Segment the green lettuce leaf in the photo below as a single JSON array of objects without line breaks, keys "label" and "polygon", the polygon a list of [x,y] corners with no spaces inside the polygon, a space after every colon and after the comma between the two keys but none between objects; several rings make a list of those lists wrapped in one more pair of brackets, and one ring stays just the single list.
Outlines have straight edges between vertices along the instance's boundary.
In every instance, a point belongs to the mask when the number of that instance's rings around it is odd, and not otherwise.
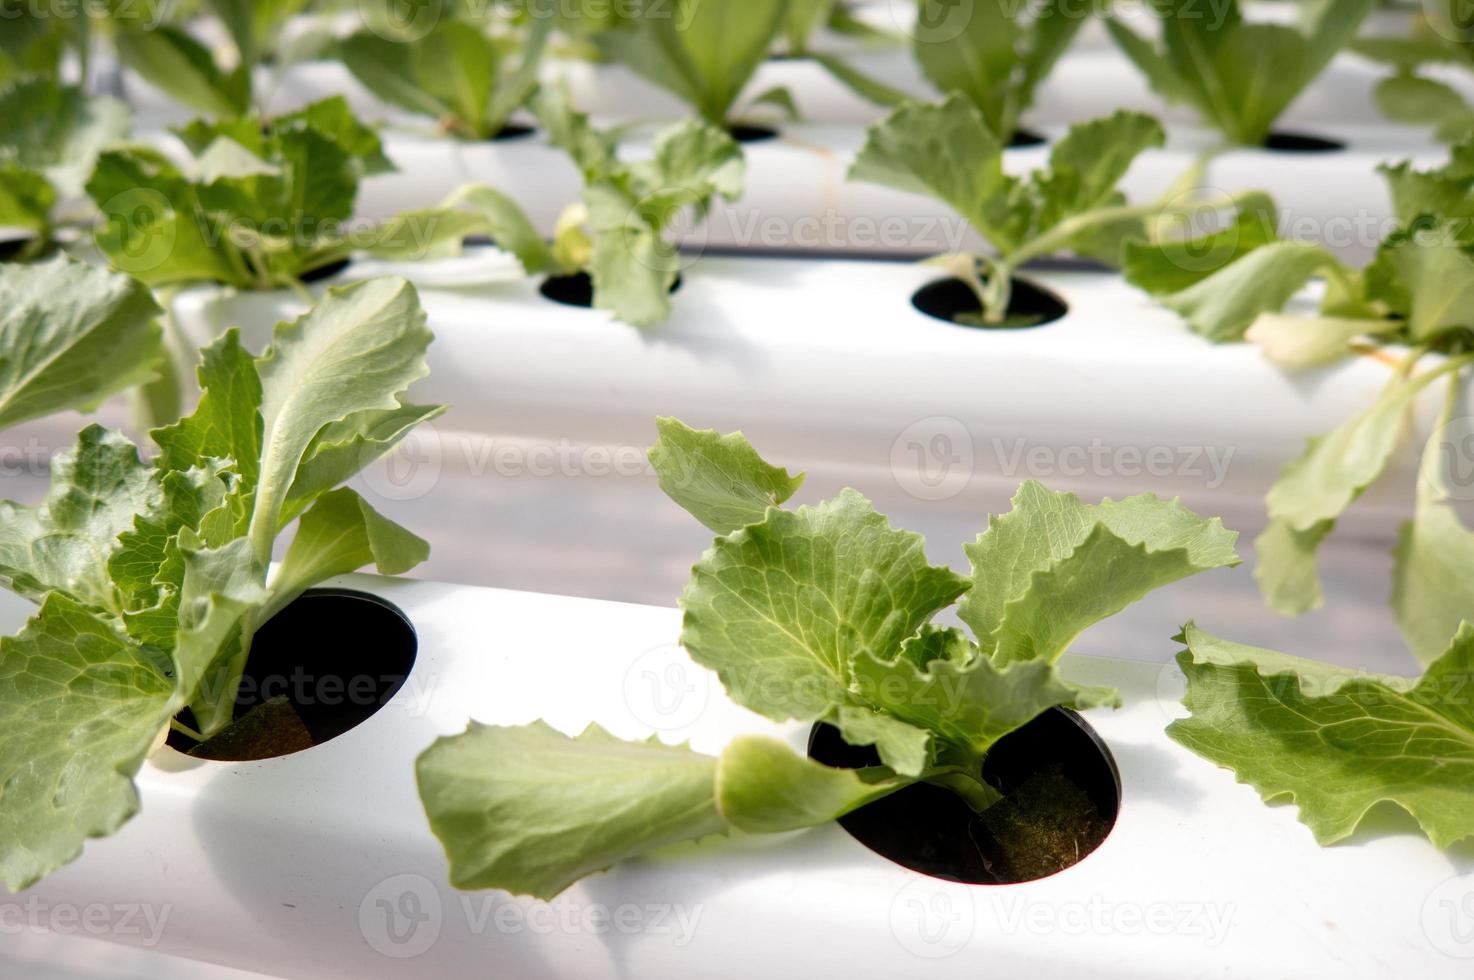
[{"label": "green lettuce leaf", "polygon": [[853,677],[852,660],[862,649],[893,657],[903,641],[965,590],[968,582],[948,570],[927,565],[920,535],[893,529],[858,492],[847,490],[829,502],[791,512],[770,509],[760,523],[750,524],[717,541],[696,566],[680,603],[685,613],[682,642],[695,661],[716,671],[735,702],[775,720],[816,720],[844,701]]},{"label": "green lettuce leaf", "polygon": [[977,0],[964,14],[960,9],[938,18],[924,10],[915,30],[914,55],[924,75],[941,93],[961,93],[979,110],[992,133],[1006,142],[1016,131],[1021,114],[1031,106],[1037,88],[1089,18],[1087,12],[1060,0],[1049,0],[1037,5],[1018,5],[999,0]]},{"label": "green lettuce leaf", "polygon": [[[993,518],[975,542],[963,548],[972,565],[972,586],[957,609],[988,655],[1003,662],[1041,656],[1057,657],[1063,650],[1050,642],[1048,655],[1031,641],[1023,624],[1033,622],[1047,627],[1048,605],[1077,594],[1049,591],[1079,575],[1098,576],[1118,555],[1123,545],[1135,550],[1146,568],[1155,566],[1161,585],[1183,574],[1237,564],[1236,533],[1225,530],[1218,519],[1205,520],[1175,501],[1163,501],[1149,494],[1087,506],[1072,494],[1051,492],[1035,481],[1027,481],[1017,490],[1009,513]],[[1105,592],[1078,595],[1088,603],[1121,596],[1108,584]],[[1071,607],[1072,616],[1085,616],[1086,607]],[[1088,550],[1082,550],[1094,535],[1097,539]],[[1128,595],[1140,582],[1124,589]]]},{"label": "green lettuce leaf", "polygon": [[111,835],[139,810],[139,798],[132,781],[155,740],[179,705],[169,661],[156,650],[140,647],[123,638],[97,613],[54,591],[17,636],[0,638],[0,789],[0,881],[13,892],[21,891],[80,855],[85,839]]},{"label": "green lettuce leaf", "polygon": [[594,724],[577,737],[567,737],[541,722],[519,727],[493,727],[473,723],[464,734],[439,739],[419,757],[416,768],[420,791],[433,831],[445,847],[454,886],[469,889],[496,888],[550,900],[574,881],[663,845],[725,833],[729,827],[714,803],[717,759],[653,740],[624,742]]},{"label": "green lettuce leaf", "polygon": [[786,20],[787,0],[748,0],[741,4],[706,2],[702,0],[638,0],[629,16],[627,26],[599,34],[595,40],[606,54],[688,104],[706,122],[717,127],[729,126],[733,107],[760,64],[765,60]]},{"label": "green lettuce leaf", "polygon": [[[1340,267],[1332,254],[1321,244],[1294,241],[1275,241],[1255,248],[1209,275],[1178,291],[1159,296],[1159,301],[1182,316],[1194,331],[1216,342],[1238,341],[1261,313],[1279,310],[1320,271]],[[1155,285],[1138,272],[1133,281],[1140,285]]]},{"label": "green lettuce leaf", "polygon": [[1171,102],[1188,102],[1210,123],[1236,144],[1257,145],[1264,141],[1277,118],[1329,63],[1333,56],[1354,37],[1356,30],[1373,5],[1373,0],[1330,0],[1317,6],[1303,27],[1244,21],[1234,0],[1206,12],[1189,0],[1152,0],[1151,9],[1161,23],[1161,45],[1155,46],[1115,20],[1109,22],[1112,36],[1160,95]]},{"label": "green lettuce leaf", "polygon": [[736,829],[751,833],[775,833],[802,829],[826,823],[915,782],[912,778],[900,777],[883,767],[854,770],[829,767],[802,756],[777,739],[757,736],[743,736],[733,740],[722,753],[716,772],[716,800],[719,813]]},{"label": "green lettuce leaf", "polygon": [[1170,725],[1167,732],[1176,741],[1253,786],[1267,802],[1287,798],[1298,805],[1301,819],[1323,845],[1351,836],[1371,808],[1388,801],[1408,812],[1436,846],[1443,848],[1474,834],[1474,786],[1468,775],[1474,764],[1474,716],[1464,692],[1474,664],[1474,628],[1465,622],[1441,656],[1416,680],[1363,674],[1220,640],[1189,625],[1183,632],[1187,648],[1177,660],[1189,680],[1185,704],[1193,714]]},{"label": "green lettuce leaf", "polygon": [[661,489],[708,528],[723,535],[764,519],[768,507],[780,505],[791,497],[803,483],[803,475],[792,476],[784,469],[766,463],[739,432],[723,436],[712,430],[694,430],[675,418],[657,418],[658,439],[648,456],[658,475]]},{"label": "green lettuce leaf", "polygon": [[1460,93],[1445,83],[1409,74],[1401,74],[1381,80],[1374,90],[1374,99],[1383,115],[1396,122],[1431,127],[1436,139],[1447,142],[1459,141],[1474,130],[1474,108]]},{"label": "green lettuce leaf", "polygon": [[178,102],[206,115],[228,119],[243,115],[249,110],[252,97],[250,65],[244,64],[229,72],[217,65],[209,50],[181,27],[163,25],[122,29],[116,32],[114,40],[120,60],[150,83]]},{"label": "green lettuce leaf", "polygon": [[67,409],[89,410],[108,397],[152,379],[161,357],[160,309],[149,291],[136,281],[100,270],[80,261],[60,256],[35,266],[0,265],[0,429]]}]

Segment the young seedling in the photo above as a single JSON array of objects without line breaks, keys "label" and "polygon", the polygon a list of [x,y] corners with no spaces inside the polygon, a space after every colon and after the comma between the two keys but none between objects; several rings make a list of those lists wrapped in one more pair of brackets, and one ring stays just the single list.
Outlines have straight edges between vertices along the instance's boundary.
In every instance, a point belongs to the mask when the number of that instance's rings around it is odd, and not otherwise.
[{"label": "young seedling", "polygon": [[102,150],[127,136],[131,121],[126,105],[108,96],[87,96],[79,87],[63,85],[51,78],[31,76],[0,86],[0,229],[24,231],[28,236],[14,256],[22,261],[47,253],[55,243],[58,232],[69,225],[82,223],[63,216],[59,205],[80,196]]},{"label": "young seedling", "polygon": [[[326,29],[305,30],[288,39],[285,31],[289,21],[304,14],[309,0],[204,0],[203,10],[169,4],[114,4],[100,23],[111,35],[120,63],[179,104],[205,116],[224,120],[249,115],[259,104],[258,73],[264,66],[280,69],[295,61],[323,55],[330,46]],[[202,42],[197,27],[203,25],[222,28],[231,41],[223,53]]]},{"label": "young seedling", "polygon": [[466,216],[442,211],[413,212],[386,222],[353,222],[354,207],[361,178],[391,169],[376,135],[355,119],[339,96],[269,120],[250,117],[221,122],[198,120],[176,132],[194,158],[181,168],[159,153],[140,147],[103,152],[86,187],[106,219],[96,236],[99,247],[116,267],[154,286],[212,282],[247,290],[299,288],[303,279],[360,251],[388,258],[419,258],[456,251],[470,224]]},{"label": "young seedling", "polygon": [[[659,420],[660,440],[650,453],[664,490],[719,537],[698,563],[683,596],[683,645],[695,662],[716,672],[733,701],[774,721],[834,724],[851,745],[874,746],[883,764],[856,770],[829,767],[798,754],[784,740],[752,735],[737,737],[716,757],[660,742],[617,740],[596,723],[572,738],[541,722],[511,728],[473,723],[465,734],[439,739],[418,761],[418,783],[432,828],[445,846],[457,888],[499,888],[548,899],[583,877],[665,844],[732,832],[777,833],[819,825],[919,781],[944,786],[981,811],[999,802],[1000,794],[983,776],[982,761],[998,740],[1056,705],[1083,707],[1118,703],[1114,690],[1079,687],[1062,678],[1055,664],[1077,634],[1160,586],[1207,569],[1236,564],[1235,535],[1173,503],[1148,495],[1091,505],[1026,482],[1005,514],[965,549],[973,568],[968,578],[927,564],[919,535],[892,528],[861,494],[850,489],[817,506],[782,509],[802,480],[764,462],[742,436],[692,430],[674,420]],[[973,633],[929,622],[961,597],[957,612]]]},{"label": "young seedling", "polygon": [[656,134],[651,158],[632,163],[619,159],[616,133],[593,129],[586,115],[573,111],[561,91],[548,89],[534,99],[535,114],[552,141],[568,153],[584,179],[583,199],[562,212],[550,247],[514,201],[494,189],[478,185],[462,188],[444,203],[446,207],[470,208],[484,223],[484,229],[503,248],[515,255],[529,275],[573,276],[587,274],[592,280],[594,307],[611,311],[619,320],[637,326],[651,326],[667,320],[671,311],[670,294],[683,263],[675,245],[667,240],[668,229],[682,214],[693,210],[697,221],[703,219],[718,196],[730,201],[741,195],[745,166],[740,147],[724,131],[697,120],[686,120]]},{"label": "young seedling", "polygon": [[[1038,88],[1096,10],[1093,3],[1076,4],[1063,0],[1046,0],[1038,4],[1023,4],[1008,0],[984,0],[943,9],[940,16],[928,0],[918,0],[918,18],[913,31],[913,55],[925,78],[944,96],[962,95],[978,110],[991,133],[1006,146],[1018,142],[1022,115],[1032,106]],[[885,106],[898,106],[912,97],[867,76],[841,62],[819,59],[835,76],[865,98]]]},{"label": "young seedling", "polygon": [[[1384,351],[1397,365],[1386,387],[1371,405],[1326,435],[1312,440],[1303,454],[1288,465],[1267,496],[1270,523],[1256,543],[1256,576],[1270,606],[1291,616],[1321,606],[1324,600],[1316,566],[1317,550],[1346,508],[1380,477],[1404,443],[1407,416],[1426,388],[1444,381],[1453,400],[1465,388],[1474,356],[1474,241],[1466,218],[1474,212],[1474,142],[1455,147],[1453,161],[1436,171],[1414,171],[1408,163],[1382,167],[1395,205],[1398,226],[1385,238],[1374,261],[1361,270],[1348,269],[1322,247],[1258,234],[1264,223],[1250,222],[1241,241],[1235,227],[1189,242],[1127,245],[1126,276],[1183,315],[1195,330],[1214,340],[1249,339],[1285,370],[1307,370],[1362,352]],[[1474,558],[1474,544],[1452,513],[1423,490],[1418,497],[1416,518],[1404,528],[1394,575],[1393,604],[1409,646],[1425,664],[1442,653],[1465,613],[1474,608],[1474,592],[1455,558]],[[1278,312],[1318,271],[1328,277],[1318,313],[1286,315]],[[1216,247],[1224,262],[1216,267],[1183,269],[1179,256],[1212,254]],[[1462,601],[1435,612],[1424,599],[1457,586]],[[1430,442],[1429,453],[1444,438],[1441,427]]]},{"label": "young seedling", "polygon": [[1074,126],[1052,149],[1048,167],[1022,178],[1003,172],[1003,145],[967,97],[956,93],[939,105],[906,104],[869,130],[867,141],[849,171],[849,177],[935,198],[955,209],[993,248],[996,254],[949,255],[946,265],[975,292],[981,309],[958,317],[958,322],[988,326],[1020,326],[1036,320],[1010,311],[1014,273],[1026,262],[1067,250],[1110,263],[1116,262],[1125,238],[1144,235],[1145,220],[1163,214],[1163,204],[1129,205],[1116,187],[1135,158],[1146,149],[1162,145],[1165,137],[1159,124],[1148,116],[1127,112]]},{"label": "young seedling", "polygon": [[1474,107],[1462,93],[1446,82],[1427,76],[1428,68],[1445,67],[1474,73],[1474,26],[1460,13],[1457,0],[1429,0],[1421,6],[1421,16],[1414,16],[1411,33],[1406,38],[1372,37],[1358,39],[1351,47],[1358,53],[1395,67],[1396,74],[1381,81],[1373,92],[1381,113],[1394,121],[1431,128],[1436,140],[1453,143],[1474,132]]},{"label": "young seedling", "polygon": [[393,38],[381,27],[362,30],[341,42],[340,57],[356,78],[380,99],[413,113],[436,119],[444,132],[464,140],[482,140],[497,137],[536,88],[538,71],[554,21],[547,16],[534,16],[518,26],[494,18],[492,24],[445,16],[428,31],[400,39]]},{"label": "young seedling", "polygon": [[636,0],[626,21],[596,35],[594,40],[607,55],[679,98],[712,127],[740,132],[741,125],[751,122],[752,110],[761,106],[777,107],[791,119],[798,114],[793,95],[779,86],[751,98],[739,109],[738,102],[757,69],[770,54],[789,17],[788,0],[745,0],[741,3],[700,0]]},{"label": "young seedling", "polygon": [[0,87],[25,76],[57,77],[64,57],[72,53],[78,59],[79,73],[84,84],[89,81],[89,9],[80,16],[57,16],[58,11],[44,4],[8,3],[3,8],[5,30],[0,32]]},{"label": "young seedling", "polygon": [[[231,727],[241,678],[258,628],[313,584],[371,563],[386,575],[406,571],[428,556],[428,544],[382,516],[342,483],[440,408],[402,404],[402,391],[427,373],[424,354],[431,337],[413,287],[401,280],[377,279],[333,291],[299,321],[277,325],[271,348],[257,358],[245,352],[233,330],[203,352],[199,375],[204,394],[194,415],[152,434],[160,453],[150,464],[122,434],[91,426],[80,434],[76,448],[54,459],[51,491],[38,507],[5,503],[0,529],[0,583],[40,606],[19,633],[0,641],[0,883],[21,890],[79,856],[85,839],[114,834],[140,807],[132,779],[167,728],[204,740]],[[276,572],[267,574],[275,541],[289,521],[301,520]],[[176,719],[188,707],[193,725]]]},{"label": "young seedling", "polygon": [[1106,21],[1111,35],[1165,101],[1190,105],[1232,144],[1255,146],[1263,145],[1280,115],[1350,41],[1376,0],[1333,0],[1305,7],[1304,23],[1301,27],[1244,21],[1236,0],[1206,6],[1194,0],[1151,0],[1150,9],[1161,25],[1160,45],[1143,38],[1114,16]]}]

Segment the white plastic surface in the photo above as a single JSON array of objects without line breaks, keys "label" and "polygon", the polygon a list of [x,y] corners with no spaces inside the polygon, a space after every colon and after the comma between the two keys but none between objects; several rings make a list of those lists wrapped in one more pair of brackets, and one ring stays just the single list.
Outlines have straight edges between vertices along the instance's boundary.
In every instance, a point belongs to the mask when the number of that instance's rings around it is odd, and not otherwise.
[{"label": "white plastic surface", "polygon": [[[693,229],[678,229],[680,239],[687,244],[775,251],[865,252],[925,256],[982,245],[980,238],[952,210],[936,200],[845,178],[866,134],[859,125],[796,124],[784,127],[780,138],[746,144],[747,178],[743,197],[734,204],[718,203],[707,221]],[[1391,211],[1385,183],[1374,169],[1382,162],[1412,158],[1420,168],[1440,165],[1447,151],[1405,129],[1368,125],[1345,134],[1347,149],[1329,153],[1289,153],[1249,149],[1232,150],[1211,160],[1200,186],[1223,194],[1255,189],[1271,191],[1283,210],[1281,230],[1288,237],[1326,242],[1347,262],[1364,262],[1390,227]],[[385,149],[400,171],[367,180],[360,192],[359,211],[376,219],[433,204],[466,182],[484,182],[514,197],[543,232],[550,233],[560,211],[580,195],[581,183],[573,164],[539,134],[494,142],[462,143],[435,136],[389,131]],[[1156,202],[1215,142],[1207,131],[1181,126],[1170,133],[1167,148],[1142,154],[1121,185],[1129,200],[1138,204]],[[1020,175],[1045,165],[1050,151],[1047,145],[1008,151],[1005,168]],[[648,153],[648,143],[630,142],[631,157]],[[1043,127],[1044,136],[1059,137],[1063,126]]]},{"label": "white plastic surface", "polygon": [[[88,844],[85,856],[29,893],[48,903],[144,902],[172,910],[158,950],[310,980],[428,977],[605,978],[891,977],[1190,978],[1263,976],[1440,980],[1467,977],[1474,856],[1466,849],[1442,855],[1391,815],[1343,846],[1321,849],[1287,806],[1265,807],[1252,790],[1167,740],[1162,728],[1180,710],[1174,669],[1112,660],[1071,657],[1065,671],[1081,682],[1118,685],[1128,707],[1088,715],[1114,754],[1124,787],[1121,814],[1107,841],[1079,865],[1045,880],[1010,886],[963,886],[917,875],[878,858],[836,826],[769,838],[745,838],[679,847],[587,879],[550,905],[490,892],[462,895],[447,886],[444,858],[427,828],[414,788],[413,759],[437,735],[459,731],[471,717],[490,723],[521,724],[540,717],[569,732],[596,721],[625,738],[658,734],[713,753],[739,732],[769,732],[802,746],[805,728],[767,722],[729,703],[714,677],[688,663],[673,645],[680,627],[676,610],[351,576],[342,583],[383,595],[410,615],[420,635],[420,659],[403,691],[372,720],[333,741],[294,756],[250,764],[198,763],[167,751],[146,764],[139,780],[144,810],[117,837]],[[1203,626],[1233,632],[1236,624],[1207,609]],[[1170,648],[1165,622],[1139,643]]]},{"label": "white plastic surface", "polygon": [[[765,455],[809,476],[798,500],[815,502],[847,485],[863,490],[895,524],[925,533],[933,561],[966,567],[961,550],[1028,478],[1094,498],[1145,491],[1174,496],[1240,530],[1245,558],[1264,519],[1262,494],[1308,436],[1325,432],[1370,402],[1390,374],[1385,363],[1366,357],[1301,376],[1285,375],[1247,345],[1212,346],[1116,279],[1092,273],[1047,273],[1036,277],[1065,296],[1074,312],[1063,321],[1033,330],[985,333],[938,322],[911,309],[909,295],[936,272],[910,264],[707,258],[687,270],[671,324],[646,332],[544,300],[520,277],[491,282],[509,263],[489,249],[456,261],[404,268],[418,283],[437,339],[431,348],[432,375],[413,397],[450,403],[452,410],[354,483],[375,506],[433,542],[432,556],[416,575],[470,583],[673,606],[709,533],[663,496],[644,460],[656,415],[676,415],[696,426],[744,430]],[[1248,565],[1182,583],[1099,628],[1105,649],[1147,658],[1130,637],[1147,622],[1183,623],[1209,604],[1232,610],[1240,639],[1361,667],[1399,673],[1413,666],[1385,605],[1395,528],[1411,509],[1414,462],[1409,452],[1350,510],[1324,548],[1326,610],[1291,621],[1265,609]],[[204,343],[229,324],[243,325],[251,349],[264,347],[272,323],[301,309],[293,296],[192,291],[177,300],[178,320],[192,341]],[[356,276],[393,270],[361,262]]]}]

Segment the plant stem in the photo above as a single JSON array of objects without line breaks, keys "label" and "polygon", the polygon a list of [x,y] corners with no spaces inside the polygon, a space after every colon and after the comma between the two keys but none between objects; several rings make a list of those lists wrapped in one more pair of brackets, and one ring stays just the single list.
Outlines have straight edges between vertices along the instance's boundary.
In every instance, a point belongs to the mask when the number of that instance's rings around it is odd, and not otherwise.
[{"label": "plant stem", "polygon": [[196,742],[203,742],[207,740],[204,735],[175,718],[170,721],[169,726],[172,730],[176,731]]}]

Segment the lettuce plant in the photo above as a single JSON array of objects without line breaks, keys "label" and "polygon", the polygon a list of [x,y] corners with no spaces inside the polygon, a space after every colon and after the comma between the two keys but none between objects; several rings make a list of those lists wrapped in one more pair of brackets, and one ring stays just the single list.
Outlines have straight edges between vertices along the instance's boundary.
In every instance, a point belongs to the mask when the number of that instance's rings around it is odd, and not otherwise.
[{"label": "lettuce plant", "polygon": [[[986,0],[945,8],[938,19],[932,0],[917,0],[919,11],[912,53],[925,78],[943,95],[964,95],[976,108],[995,137],[1007,145],[1015,140],[1023,113],[1032,105],[1037,90],[1095,10],[1092,3],[1075,4],[1065,0],[1045,0],[1037,4],[1022,4],[1007,0]],[[817,56],[829,71],[863,97],[882,105],[899,106],[911,96],[866,76],[833,58]]]},{"label": "lettuce plant", "polygon": [[1162,145],[1165,137],[1159,124],[1148,116],[1127,112],[1074,126],[1052,149],[1048,167],[1020,178],[1003,171],[1003,144],[967,97],[956,93],[939,105],[906,104],[869,130],[867,140],[849,171],[849,177],[933,197],[953,208],[993,247],[996,253],[952,256],[948,267],[976,292],[981,311],[958,321],[984,325],[1022,325],[1033,321],[1010,315],[1013,274],[1025,262],[1067,250],[1114,264],[1126,237],[1144,234],[1143,219],[1162,213],[1162,204],[1128,205],[1116,186],[1136,157],[1146,149]]},{"label": "lettuce plant", "polygon": [[472,209],[497,244],[516,255],[528,274],[574,275],[587,273],[592,280],[595,308],[610,310],[621,321],[637,326],[651,326],[670,317],[670,295],[683,261],[666,236],[667,228],[689,208],[700,221],[718,196],[732,201],[740,195],[746,167],[739,146],[723,131],[697,120],[686,120],[657,133],[650,158],[632,163],[618,158],[616,134],[592,128],[586,115],[573,111],[562,93],[547,89],[533,101],[537,117],[554,143],[566,151],[580,170],[585,184],[581,201],[564,210],[549,246],[514,201],[494,189],[476,184],[460,189],[445,205]]},{"label": "lettuce plant", "polygon": [[741,3],[700,0],[633,0],[633,9],[625,22],[594,37],[603,52],[682,100],[707,123],[718,128],[734,129],[755,106],[772,105],[796,116],[793,95],[782,86],[760,93],[738,110],[738,102],[760,64],[768,57],[789,16],[789,0],[745,0]]},{"label": "lettuce plant", "polygon": [[1436,139],[1454,143],[1474,131],[1474,106],[1452,86],[1422,73],[1429,66],[1450,66],[1474,72],[1474,28],[1460,12],[1457,0],[1428,0],[1422,5],[1421,16],[1415,17],[1410,35],[1404,38],[1376,37],[1360,39],[1352,45],[1358,53],[1390,65],[1397,73],[1379,82],[1374,92],[1378,106],[1385,116],[1398,122],[1430,127]]},{"label": "lettuce plant", "polygon": [[[104,24],[110,31],[120,62],[181,105],[211,118],[230,119],[249,114],[256,103],[258,69],[267,64],[281,64],[320,54],[327,41],[322,33],[306,32],[289,44],[283,39],[287,22],[309,8],[309,0],[203,0],[201,4],[183,6],[166,1],[141,4],[133,1],[114,4]],[[223,58],[198,38],[194,27],[203,21],[218,24],[230,39],[230,49]]]},{"label": "lettuce plant", "polygon": [[400,40],[386,37],[383,29],[365,29],[340,42],[339,57],[359,81],[384,102],[438,120],[445,132],[463,139],[478,140],[496,137],[536,88],[539,68],[554,21],[546,16],[531,17],[525,25],[493,27],[469,20],[444,16],[424,35]]},{"label": "lettuce plant", "polygon": [[[431,337],[413,287],[399,279],[377,279],[333,291],[297,322],[278,324],[269,350],[256,358],[243,350],[233,329],[203,353],[199,373],[204,395],[193,415],[152,433],[159,455],[146,463],[125,436],[94,426],[83,430],[74,449],[54,459],[51,491],[38,507],[6,503],[0,529],[0,582],[40,607],[18,634],[0,640],[0,883],[18,891],[78,857],[86,838],[113,834],[140,806],[132,778],[168,727],[203,740],[231,727],[236,697],[257,629],[311,585],[371,563],[388,575],[408,570],[428,556],[426,543],[380,515],[342,482],[439,408],[402,404],[402,391],[427,373],[424,354]],[[274,573],[267,574],[275,540],[294,518],[299,526]],[[188,707],[193,726],[176,718]]]},{"label": "lettuce plant", "polygon": [[104,96],[87,96],[79,87],[62,85],[51,77],[28,76],[0,88],[0,228],[25,230],[32,236],[19,255],[24,259],[46,252],[64,220],[58,209],[62,202],[79,197],[101,151],[127,135],[131,122],[127,108],[118,100]]},{"label": "lettuce plant", "polygon": [[[663,420],[651,458],[666,493],[719,536],[694,568],[684,595],[682,643],[695,662],[716,672],[732,700],[774,721],[829,722],[852,744],[874,746],[883,764],[855,771],[829,767],[795,753],[786,742],[763,736],[740,736],[715,757],[654,740],[625,742],[594,723],[574,738],[539,722],[514,728],[473,724],[464,734],[438,740],[417,762],[419,786],[432,828],[445,846],[457,888],[499,888],[549,899],[580,878],[668,843],[739,831],[774,833],[816,826],[919,781],[944,786],[981,811],[999,802],[1000,792],[983,778],[982,761],[996,741],[1055,705],[1092,706],[1119,702],[1113,690],[1075,686],[1055,666],[1077,634],[1160,586],[1207,569],[1236,564],[1233,534],[1174,503],[1148,495],[1091,505],[1026,482],[1005,514],[965,549],[973,567],[968,577],[926,563],[921,536],[894,528],[854,489],[816,506],[782,508],[803,479],[764,462],[742,436],[693,430],[674,420]],[[961,597],[957,612],[973,633],[929,622]]]},{"label": "lettuce plant", "polygon": [[1252,785],[1266,801],[1291,799],[1318,841],[1328,845],[1352,835],[1370,810],[1389,802],[1410,814],[1437,848],[1474,836],[1474,815],[1468,771],[1474,763],[1474,718],[1467,692],[1474,674],[1474,626],[1464,621],[1418,679],[1369,674],[1219,639],[1189,623],[1182,638],[1188,646],[1178,661],[1189,682],[1185,702],[1192,716],[1173,722],[1167,731],[1176,741],[1205,758],[1236,773],[1240,781]]},{"label": "lettuce plant", "polygon": [[[1407,416],[1422,392],[1437,383],[1448,384],[1450,400],[1465,386],[1474,357],[1474,242],[1466,217],[1474,213],[1474,141],[1455,147],[1452,161],[1438,170],[1416,171],[1407,163],[1380,168],[1389,184],[1397,221],[1369,266],[1349,269],[1321,245],[1275,239],[1271,221],[1255,221],[1213,232],[1192,241],[1127,245],[1126,276],[1185,317],[1195,330],[1214,340],[1249,339],[1286,370],[1305,370],[1362,352],[1384,350],[1396,365],[1386,386],[1373,403],[1331,432],[1310,442],[1304,453],[1288,465],[1267,496],[1270,523],[1256,543],[1258,580],[1271,607],[1290,615],[1319,607],[1324,601],[1316,567],[1316,551],[1344,510],[1381,476],[1403,443]],[[1467,609],[1474,608],[1474,592],[1464,587],[1463,601],[1435,611],[1423,600],[1446,587],[1437,582],[1465,583],[1457,557],[1474,558],[1474,544],[1453,513],[1423,490],[1418,494],[1416,518],[1403,529],[1394,576],[1393,604],[1409,646],[1424,664],[1441,654]],[[1278,312],[1317,272],[1327,277],[1319,310],[1308,314]],[[1221,260],[1188,266],[1182,256],[1214,256]]]},{"label": "lettuce plant", "polygon": [[305,277],[363,251],[390,258],[421,257],[457,249],[468,225],[466,217],[439,211],[414,212],[380,224],[352,221],[360,178],[389,169],[377,136],[355,119],[339,96],[270,120],[248,117],[220,122],[196,121],[176,132],[194,158],[183,168],[146,147],[103,152],[86,188],[107,219],[97,234],[97,244],[115,266],[154,286],[210,281],[252,291],[298,285]]},{"label": "lettuce plant", "polygon": [[105,399],[152,379],[161,359],[161,310],[148,289],[138,282],[60,254],[36,265],[0,264],[0,431],[19,423],[69,409],[90,410]]},{"label": "lettuce plant", "polygon": [[1236,0],[1206,6],[1193,0],[1152,0],[1150,7],[1162,27],[1160,45],[1143,38],[1115,17],[1107,20],[1109,30],[1120,47],[1164,100],[1190,105],[1233,144],[1257,146],[1265,142],[1277,118],[1351,40],[1375,0],[1332,0],[1307,6],[1301,27],[1244,21]]}]

